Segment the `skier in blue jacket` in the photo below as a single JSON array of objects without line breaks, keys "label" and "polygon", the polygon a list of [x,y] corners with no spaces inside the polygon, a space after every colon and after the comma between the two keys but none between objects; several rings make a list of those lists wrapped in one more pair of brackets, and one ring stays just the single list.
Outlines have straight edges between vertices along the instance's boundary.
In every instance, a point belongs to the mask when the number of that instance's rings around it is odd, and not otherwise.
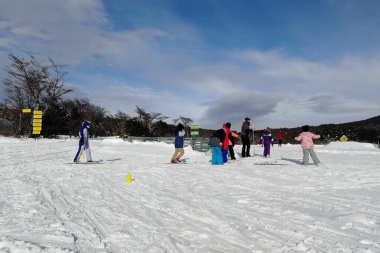
[{"label": "skier in blue jacket", "polygon": [[174,140],[175,149],[174,153],[171,159],[171,163],[180,163],[180,159],[184,154],[184,148],[183,150],[184,142],[184,138],[185,134],[184,125],[179,123],[175,131],[175,142]]},{"label": "skier in blue jacket", "polygon": [[90,122],[86,120],[82,124],[82,126],[79,132],[79,138],[80,136],[79,143],[79,148],[74,159],[74,163],[78,163],[83,152],[84,150],[86,154],[86,158],[87,162],[92,162],[91,153],[91,151],[89,145],[89,134]]}]

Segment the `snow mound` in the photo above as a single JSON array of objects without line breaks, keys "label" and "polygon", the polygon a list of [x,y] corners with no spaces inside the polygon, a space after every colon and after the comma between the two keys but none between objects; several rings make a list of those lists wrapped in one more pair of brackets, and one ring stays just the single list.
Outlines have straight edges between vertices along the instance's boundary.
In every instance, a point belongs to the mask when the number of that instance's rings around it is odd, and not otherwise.
[{"label": "snow mound", "polygon": [[376,145],[369,143],[362,143],[351,141],[346,142],[342,142],[336,141],[337,142],[332,142],[326,145],[323,149],[328,150],[362,150],[360,151],[366,150],[373,151],[378,149],[377,145]]}]

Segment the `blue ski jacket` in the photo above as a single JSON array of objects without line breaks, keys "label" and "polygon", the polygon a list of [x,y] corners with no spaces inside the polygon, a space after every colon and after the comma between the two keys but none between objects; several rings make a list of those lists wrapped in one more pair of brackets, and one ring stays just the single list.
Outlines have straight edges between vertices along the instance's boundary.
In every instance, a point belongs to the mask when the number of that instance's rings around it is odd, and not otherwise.
[{"label": "blue ski jacket", "polygon": [[89,147],[89,134],[88,130],[90,123],[89,121],[84,121],[82,124],[82,126],[79,132],[79,137],[80,137],[79,141],[82,146],[83,144],[85,149]]},{"label": "blue ski jacket", "polygon": [[183,148],[184,144],[184,139],[185,131],[183,130],[176,129],[175,134],[175,140],[174,145],[175,143],[175,148]]}]

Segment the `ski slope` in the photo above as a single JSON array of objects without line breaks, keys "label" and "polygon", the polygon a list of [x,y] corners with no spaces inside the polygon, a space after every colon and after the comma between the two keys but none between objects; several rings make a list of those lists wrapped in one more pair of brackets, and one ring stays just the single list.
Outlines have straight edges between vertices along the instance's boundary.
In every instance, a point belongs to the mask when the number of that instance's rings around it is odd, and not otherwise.
[{"label": "ski slope", "polygon": [[[240,146],[235,146],[238,160],[222,165],[210,165],[211,157],[186,147],[184,156],[187,164],[169,164],[174,149],[173,145],[163,143],[139,142],[130,143],[117,138],[90,139],[93,160],[103,159],[102,164],[71,164],[77,149],[77,138],[49,139],[20,139],[0,137],[1,160],[0,165],[0,252],[55,252],[138,252],[157,253],[172,252],[191,253],[219,252],[240,253],[263,252],[360,252],[365,253],[380,252],[380,151],[375,145],[352,142],[337,142],[322,146],[316,146],[315,150],[322,163],[319,167],[311,164],[307,167],[301,165],[302,151],[299,145],[284,145],[271,147],[271,159],[262,158],[263,149],[258,145],[250,149],[256,153],[254,157],[240,158]],[[125,183],[128,172],[133,176],[133,183]],[[254,165],[269,160],[269,165]]]}]

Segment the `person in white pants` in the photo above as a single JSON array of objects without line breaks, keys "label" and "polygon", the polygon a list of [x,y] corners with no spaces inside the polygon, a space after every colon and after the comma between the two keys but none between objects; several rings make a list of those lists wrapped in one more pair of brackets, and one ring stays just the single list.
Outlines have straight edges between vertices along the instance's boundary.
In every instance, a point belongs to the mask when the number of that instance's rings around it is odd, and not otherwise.
[{"label": "person in white pants", "polygon": [[82,123],[82,126],[79,132],[79,138],[80,136],[79,143],[79,147],[75,157],[74,160],[75,163],[78,163],[83,152],[84,151],[85,151],[86,157],[87,162],[92,162],[91,154],[91,150],[89,144],[89,135],[90,121],[87,121],[87,120]]}]

